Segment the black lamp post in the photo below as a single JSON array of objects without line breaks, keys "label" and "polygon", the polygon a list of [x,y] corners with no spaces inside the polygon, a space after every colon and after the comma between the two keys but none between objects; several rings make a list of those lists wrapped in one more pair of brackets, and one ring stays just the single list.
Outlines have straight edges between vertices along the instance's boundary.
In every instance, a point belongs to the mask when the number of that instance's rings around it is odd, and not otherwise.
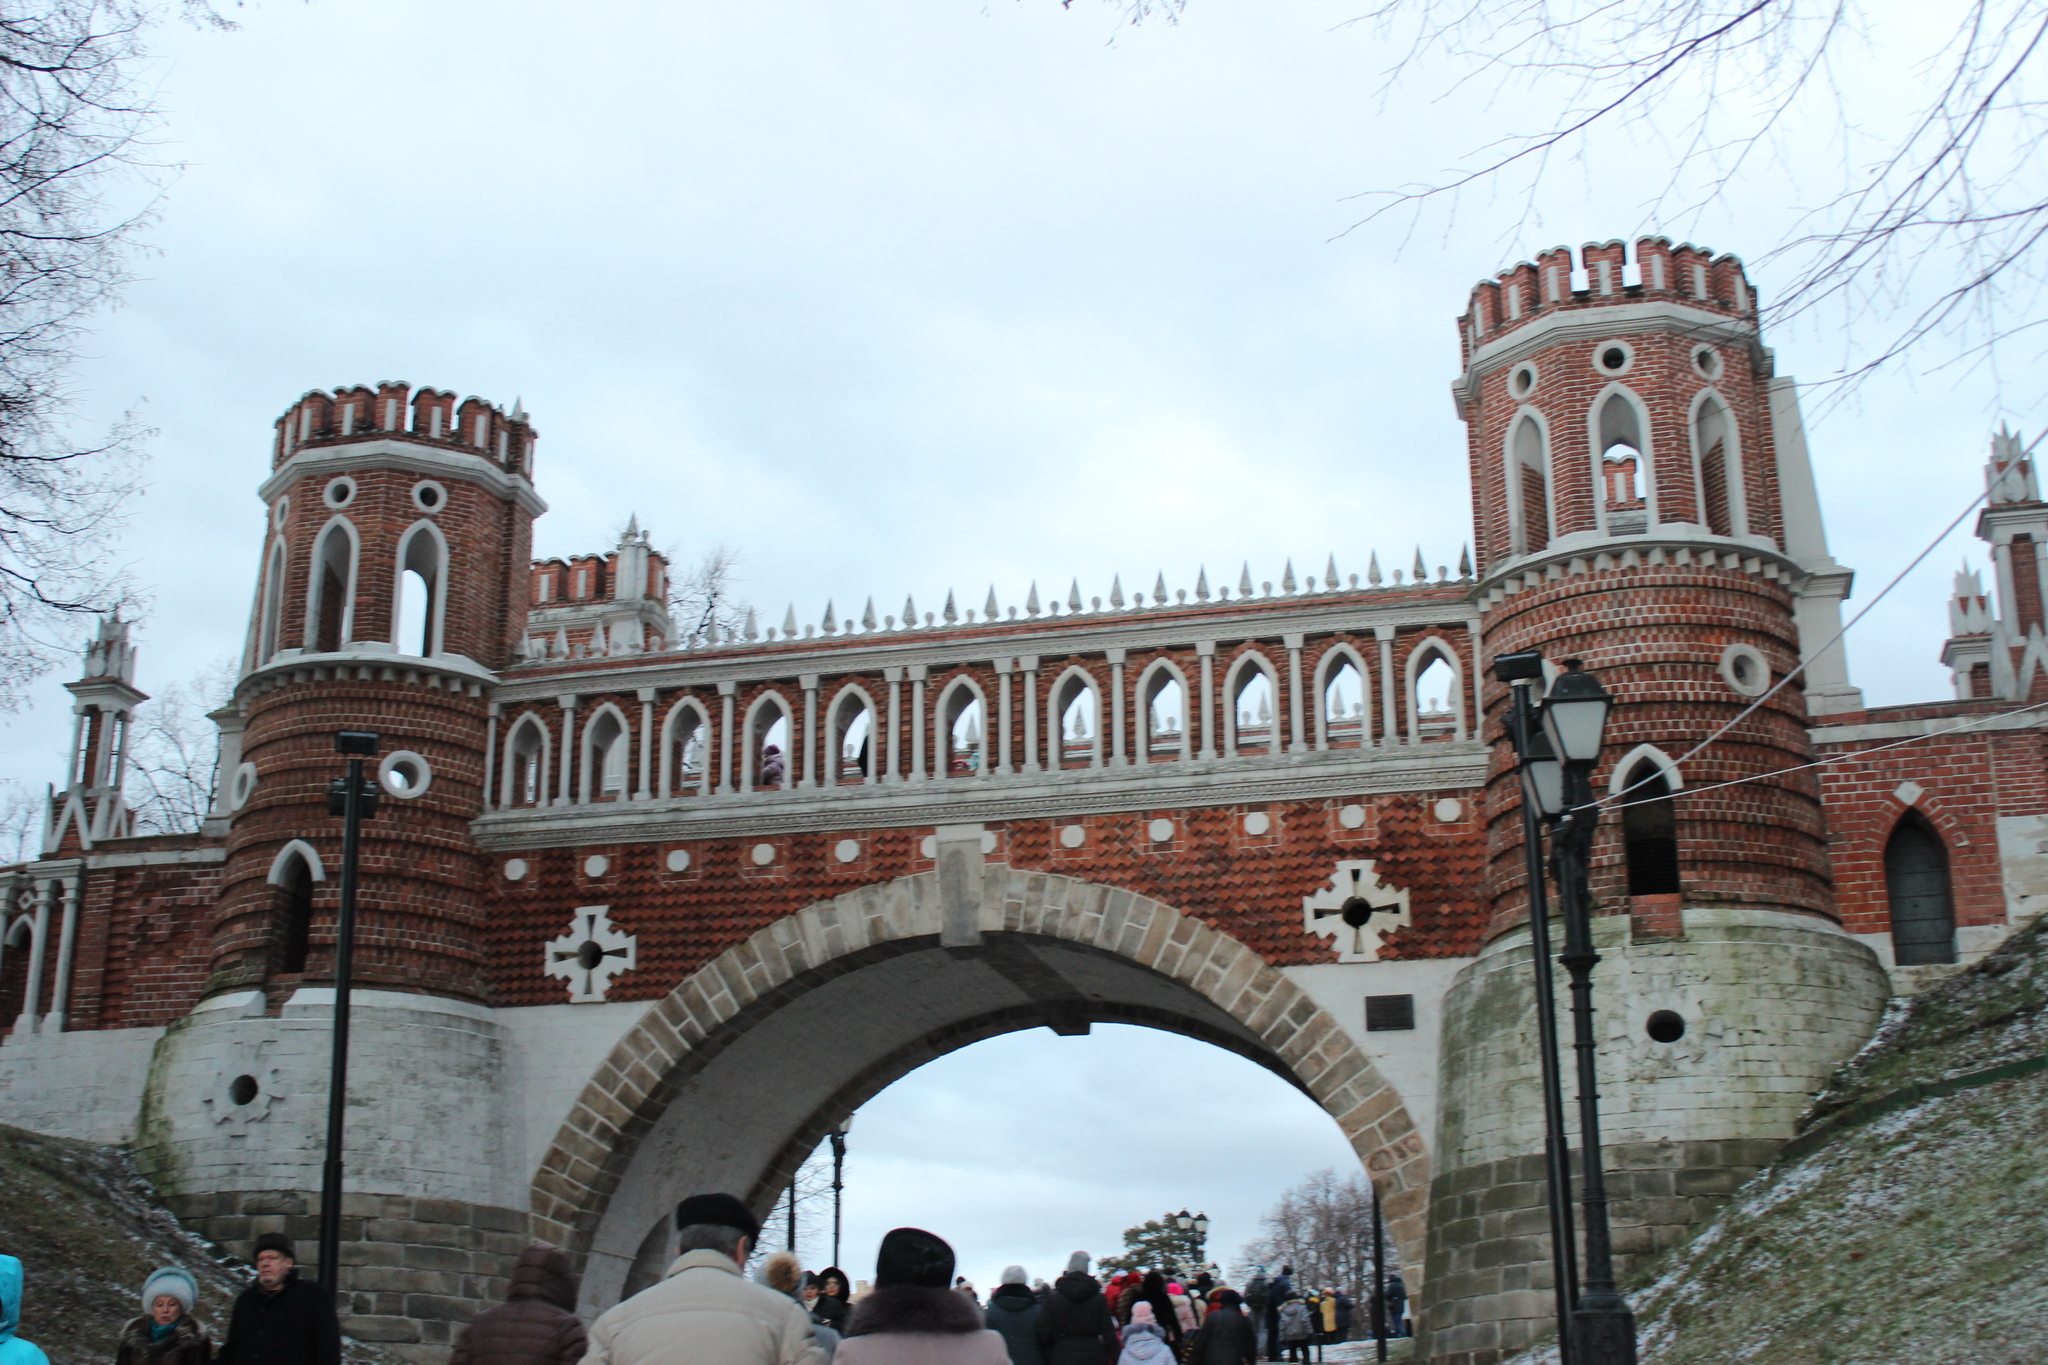
[{"label": "black lamp post", "polygon": [[377,733],[345,730],[336,733],[336,751],[347,759],[347,775],[329,784],[328,813],[344,820],[335,953],[332,1053],[319,1234],[318,1270],[331,1294],[339,1291],[339,1246],[342,1214],[343,1160],[354,929],[361,820],[375,816],[378,797],[377,784],[364,776],[365,759],[376,756],[380,740]]},{"label": "black lamp post", "polygon": [[[854,1117],[849,1115],[834,1126],[828,1135],[833,1155],[833,1235],[831,1264],[836,1267],[840,1265],[843,1177],[847,1137]],[[842,1284],[842,1291],[851,1288]]]},{"label": "black lamp post", "polygon": [[1585,1282],[1573,1315],[1572,1351],[1577,1365],[1634,1365],[1637,1360],[1634,1317],[1615,1285],[1599,1128],[1598,1089],[1590,972],[1600,959],[1592,944],[1587,868],[1598,811],[1591,792],[1591,772],[1600,755],[1612,698],[1576,659],[1568,659],[1544,702],[1543,727],[1562,766],[1562,815],[1555,824],[1552,840],[1552,870],[1559,892],[1566,944],[1559,960],[1569,972],[1579,1096],[1585,1260]]},{"label": "black lamp post", "polygon": [[1549,739],[1537,720],[1537,706],[1531,694],[1544,675],[1541,654],[1531,650],[1496,657],[1495,677],[1511,686],[1511,703],[1506,725],[1520,764],[1522,779],[1522,816],[1544,1118],[1546,1182],[1560,1365],[1572,1365],[1571,1326],[1578,1295],[1576,1252],[1571,1205],[1569,1157],[1559,1055],[1549,918],[1544,877],[1540,816],[1556,816],[1563,811],[1563,770]]}]

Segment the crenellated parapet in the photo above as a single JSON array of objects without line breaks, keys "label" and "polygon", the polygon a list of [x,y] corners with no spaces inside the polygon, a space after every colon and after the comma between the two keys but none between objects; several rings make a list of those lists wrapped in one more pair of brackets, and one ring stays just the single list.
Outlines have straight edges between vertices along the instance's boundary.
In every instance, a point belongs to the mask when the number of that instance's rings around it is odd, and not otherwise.
[{"label": "crenellated parapet", "polygon": [[531,480],[535,432],[523,408],[516,401],[511,412],[475,396],[459,400],[453,392],[424,387],[414,391],[406,381],[383,381],[374,386],[337,387],[332,393],[311,390],[276,420],[272,467],[282,466],[302,450],[379,438],[480,454],[504,471]]}]

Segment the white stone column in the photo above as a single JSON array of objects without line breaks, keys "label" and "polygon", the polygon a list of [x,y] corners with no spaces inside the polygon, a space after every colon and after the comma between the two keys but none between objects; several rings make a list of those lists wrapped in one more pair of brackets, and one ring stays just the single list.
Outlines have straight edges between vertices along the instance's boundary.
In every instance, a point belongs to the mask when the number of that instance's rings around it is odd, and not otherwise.
[{"label": "white stone column", "polygon": [[37,1032],[41,1005],[42,970],[52,895],[52,882],[45,880],[37,883],[35,912],[32,930],[22,1012],[17,1018],[14,1028],[15,1037],[26,1037]]},{"label": "white stone column", "polygon": [[1392,645],[1395,628],[1389,625],[1378,625],[1373,628],[1379,644],[1379,656],[1381,680],[1382,744],[1391,745],[1398,743],[1396,725],[1396,684],[1394,675]]},{"label": "white stone column", "polygon": [[1000,771],[1007,774],[1013,771],[1011,704],[1011,678],[1015,663],[1014,658],[998,658],[993,662],[998,674],[1000,739],[999,743]]},{"label": "white stone column", "polygon": [[1111,694],[1110,721],[1112,728],[1109,763],[1117,767],[1128,766],[1130,760],[1127,755],[1124,736],[1126,707],[1124,670],[1127,659],[1127,648],[1109,648],[1105,653],[1111,666]]},{"label": "white stone column", "polygon": [[[804,767],[809,786],[814,788],[823,786],[823,776],[819,763],[817,720],[817,706],[820,678],[818,674],[800,675],[799,682],[804,692]],[[792,772],[791,788],[798,785]]]},{"label": "white stone column", "polygon": [[52,992],[52,1009],[43,1022],[41,1032],[59,1033],[65,1030],[74,965],[82,872],[75,872],[59,881],[62,887],[62,915],[57,960]]},{"label": "white stone column", "polygon": [[653,716],[657,690],[651,687],[643,687],[636,690],[636,694],[641,703],[641,715],[639,741],[639,781],[634,800],[652,800],[654,785],[652,778],[653,746]]},{"label": "white stone column", "polygon": [[1301,633],[1290,633],[1282,637],[1289,656],[1289,704],[1288,708],[1291,736],[1289,748],[1291,752],[1302,752],[1308,747],[1304,741],[1301,656],[1306,636]]},{"label": "white stone column", "polygon": [[1215,759],[1218,753],[1216,741],[1214,708],[1215,702],[1214,662],[1217,644],[1214,640],[1196,642],[1196,648],[1201,660],[1201,707],[1202,745],[1200,756],[1204,759]]},{"label": "white stone column", "polygon": [[1024,742],[1025,754],[1023,770],[1028,773],[1042,771],[1039,759],[1037,702],[1037,681],[1038,656],[1020,656],[1017,661],[1024,673]]},{"label": "white stone column", "polygon": [[[492,700],[488,706],[486,751],[484,757],[483,804],[485,810],[498,809],[500,804],[494,788],[495,759],[497,746],[497,734],[502,708],[501,703]],[[229,762],[223,728],[222,763],[220,771],[225,779],[231,776],[235,765],[239,763],[238,754],[234,765]],[[224,779],[221,787],[225,790],[226,784]]]},{"label": "white stone column", "polygon": [[570,804],[574,797],[574,773],[576,768],[574,746],[576,695],[566,694],[557,699],[563,715],[562,726],[562,740],[559,758],[559,773],[557,805]]},{"label": "white stone column", "polygon": [[900,667],[888,667],[883,672],[889,688],[886,781],[892,784],[902,780],[900,762],[901,683],[905,671]]},{"label": "white stone column", "polygon": [[728,680],[719,682],[718,688],[722,701],[719,741],[718,770],[714,790],[717,794],[733,791],[733,730],[734,726],[737,682]]},{"label": "white stone column", "polygon": [[[926,682],[929,670],[925,664],[908,667],[908,675],[913,684],[912,773],[912,781],[925,781],[929,776],[927,769],[927,745]],[[940,744],[941,761],[944,762],[944,745]]]},{"label": "white stone column", "polygon": [[1461,723],[1458,735],[1459,739],[1484,737],[1484,724],[1481,687],[1483,671],[1481,655],[1481,621],[1476,617],[1467,619],[1467,627],[1470,650],[1469,680],[1471,701],[1471,718],[1469,727]]}]

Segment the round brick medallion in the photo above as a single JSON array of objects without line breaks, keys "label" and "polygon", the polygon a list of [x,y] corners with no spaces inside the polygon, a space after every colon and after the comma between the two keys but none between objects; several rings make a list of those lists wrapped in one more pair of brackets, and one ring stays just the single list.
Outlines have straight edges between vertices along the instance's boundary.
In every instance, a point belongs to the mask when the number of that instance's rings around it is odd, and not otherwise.
[{"label": "round brick medallion", "polygon": [[519,858],[514,858],[506,861],[503,867],[503,874],[508,881],[523,881],[529,873],[529,866],[526,860]]},{"label": "round brick medallion", "polygon": [[1433,811],[1435,819],[1441,823],[1453,823],[1461,819],[1464,813],[1464,805],[1462,801],[1452,798],[1444,798],[1434,802]]},{"label": "round brick medallion", "polygon": [[836,860],[841,863],[849,863],[858,859],[861,852],[861,846],[856,839],[844,839],[837,842],[834,848],[834,855]]},{"label": "round brick medallion", "polygon": [[1264,812],[1253,812],[1245,815],[1242,824],[1245,833],[1254,836],[1263,836],[1270,832],[1272,825],[1270,816]]},{"label": "round brick medallion", "polygon": [[1353,830],[1362,828],[1366,819],[1366,812],[1364,806],[1357,804],[1350,804],[1341,808],[1338,813],[1339,824],[1344,828]]}]

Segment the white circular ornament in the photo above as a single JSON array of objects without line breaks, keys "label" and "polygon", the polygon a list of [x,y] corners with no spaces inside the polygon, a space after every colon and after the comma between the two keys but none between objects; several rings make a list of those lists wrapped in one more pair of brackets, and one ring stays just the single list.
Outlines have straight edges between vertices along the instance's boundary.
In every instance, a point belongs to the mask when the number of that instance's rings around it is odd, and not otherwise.
[{"label": "white circular ornament", "polygon": [[687,849],[676,848],[668,852],[665,862],[668,870],[673,873],[679,873],[687,870],[691,864],[691,856]]},{"label": "white circular ornament", "polygon": [[506,861],[503,867],[503,874],[508,881],[518,882],[525,879],[529,871],[529,866],[526,860],[519,858],[514,858]]},{"label": "white circular ornament", "polygon": [[1260,836],[1268,834],[1271,829],[1271,817],[1265,812],[1253,812],[1245,815],[1242,822],[1244,831],[1247,835]]},{"label": "white circular ornament", "polygon": [[1164,818],[1159,818],[1151,821],[1148,826],[1148,833],[1153,842],[1164,842],[1171,839],[1174,833],[1174,826],[1172,821]]},{"label": "white circular ornament", "polygon": [[1065,847],[1071,849],[1080,847],[1085,841],[1087,836],[1085,827],[1078,825],[1069,825],[1061,829],[1059,836],[1060,843]]},{"label": "white circular ornament", "polygon": [[834,846],[834,856],[839,863],[849,863],[857,860],[861,852],[861,845],[856,839],[843,839]]},{"label": "white circular ornament", "polygon": [[1341,808],[1338,813],[1339,824],[1344,828],[1354,830],[1362,828],[1366,820],[1366,812],[1364,806],[1352,803]]},{"label": "white circular ornament", "polygon": [[751,861],[757,866],[765,866],[774,862],[776,858],[776,849],[773,844],[764,842],[754,845],[750,853]]},{"label": "white circular ornament", "polygon": [[587,857],[583,864],[583,869],[586,876],[592,878],[603,877],[610,869],[610,860],[606,855],[594,854]]},{"label": "white circular ornament", "polygon": [[1451,798],[1444,798],[1434,802],[1433,811],[1436,820],[1441,823],[1453,823],[1462,818],[1464,813],[1464,807],[1461,801]]}]

